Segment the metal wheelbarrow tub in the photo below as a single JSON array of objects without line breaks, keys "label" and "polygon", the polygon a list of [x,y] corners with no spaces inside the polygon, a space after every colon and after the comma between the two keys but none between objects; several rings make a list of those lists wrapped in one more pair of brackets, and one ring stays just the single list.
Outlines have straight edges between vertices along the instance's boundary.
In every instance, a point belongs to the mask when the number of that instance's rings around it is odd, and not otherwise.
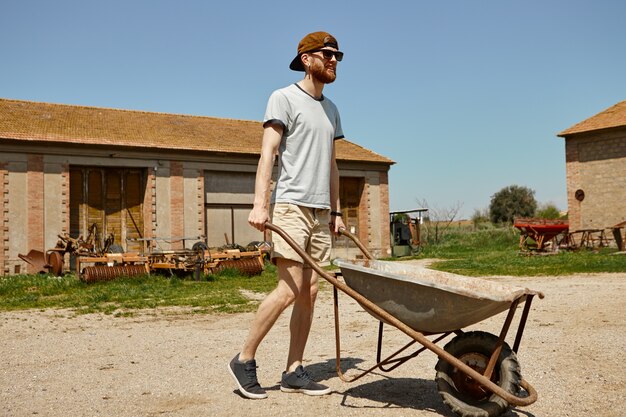
[{"label": "metal wheelbarrow tub", "polygon": [[[541,293],[525,288],[505,285],[487,280],[427,269],[423,267],[399,262],[371,260],[352,260],[338,259],[333,262],[341,268],[342,274],[347,285],[387,312],[415,330],[427,334],[450,332],[461,329],[508,310],[513,302],[530,294],[536,295]],[[366,306],[362,306],[381,321],[386,321]]]}]

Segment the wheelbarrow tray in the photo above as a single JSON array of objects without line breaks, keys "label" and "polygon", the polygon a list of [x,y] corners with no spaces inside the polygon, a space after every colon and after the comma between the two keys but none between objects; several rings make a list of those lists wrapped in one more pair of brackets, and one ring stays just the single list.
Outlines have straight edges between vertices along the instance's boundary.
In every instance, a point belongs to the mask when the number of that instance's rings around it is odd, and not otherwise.
[{"label": "wheelbarrow tray", "polygon": [[[479,278],[468,277],[446,272],[437,271],[406,263],[372,260],[352,260],[338,259],[333,262],[339,267],[347,285],[385,311],[413,329],[426,334],[444,333],[459,330],[509,309],[515,300],[524,301],[526,296],[530,294],[536,295],[538,292],[525,288],[506,285]],[[383,318],[362,305],[373,316],[384,322]]]}]

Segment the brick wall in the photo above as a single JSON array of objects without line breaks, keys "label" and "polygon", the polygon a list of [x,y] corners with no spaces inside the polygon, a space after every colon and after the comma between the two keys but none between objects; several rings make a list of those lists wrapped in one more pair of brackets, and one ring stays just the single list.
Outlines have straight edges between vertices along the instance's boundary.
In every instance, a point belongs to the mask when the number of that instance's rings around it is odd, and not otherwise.
[{"label": "brick wall", "polygon": [[580,180],[579,148],[578,144],[575,140],[566,139],[565,154],[566,152],[566,178],[568,209],[568,217],[571,231],[581,229],[581,203],[575,199],[575,192],[581,187]]},{"label": "brick wall", "polygon": [[[607,228],[626,220],[626,127],[598,133],[590,133],[566,138],[566,169],[570,230]],[[576,190],[584,190],[584,200],[578,201],[575,197]]]},{"label": "brick wall", "polygon": [[381,229],[381,241],[380,243],[382,256],[388,256],[388,251],[390,248],[390,226],[388,221],[390,208],[389,205],[389,195],[388,176],[388,172],[380,172],[380,198],[381,202],[380,207],[381,213],[380,217],[382,220],[379,226]]},{"label": "brick wall", "polygon": [[28,198],[28,227],[27,231],[30,248],[45,252],[44,237],[44,208],[45,204],[44,181],[44,168],[43,155],[29,155],[27,161],[27,166],[28,172],[27,176]]},{"label": "brick wall", "polygon": [[205,208],[204,203],[204,194],[205,190],[204,185],[205,185],[204,170],[198,170],[197,173],[196,205],[197,207],[197,235],[201,236],[206,234],[206,228],[204,220],[205,219],[204,212]]},{"label": "brick wall", "polygon": [[[183,163],[176,161],[172,161],[170,167],[170,209],[171,237],[176,238],[184,237],[184,190]],[[172,249],[183,249],[183,241],[172,241]]]},{"label": "brick wall", "polygon": [[62,189],[61,211],[62,221],[62,225],[61,234],[70,233],[70,167],[69,163],[65,163],[61,165]]},{"label": "brick wall", "polygon": [[156,233],[157,206],[156,205],[156,171],[154,168],[150,168],[147,173],[146,186],[146,190],[144,194],[143,210],[144,222],[144,238],[154,238]]},{"label": "brick wall", "polygon": [[0,212],[2,216],[0,219],[0,275],[5,275],[10,272],[6,263],[6,260],[8,256],[9,247],[8,236],[8,219],[9,213],[8,204],[8,197],[5,193],[6,185],[5,181],[7,181],[8,177],[6,167],[4,163],[0,162]]},{"label": "brick wall", "polygon": [[363,185],[359,203],[359,213],[358,236],[359,240],[365,244],[369,247],[371,243],[370,234],[370,226],[369,203],[368,205],[369,198],[369,194],[370,186],[365,181]]}]

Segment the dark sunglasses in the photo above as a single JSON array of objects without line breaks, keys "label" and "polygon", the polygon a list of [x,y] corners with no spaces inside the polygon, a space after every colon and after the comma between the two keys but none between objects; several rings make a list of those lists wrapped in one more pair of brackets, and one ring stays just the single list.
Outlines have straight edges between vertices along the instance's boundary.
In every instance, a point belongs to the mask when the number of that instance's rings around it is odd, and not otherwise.
[{"label": "dark sunglasses", "polygon": [[314,52],[321,52],[323,55],[324,59],[329,60],[334,56],[338,62],[342,61],[344,53],[339,51],[335,51],[324,49],[319,49],[321,50],[311,51]]}]

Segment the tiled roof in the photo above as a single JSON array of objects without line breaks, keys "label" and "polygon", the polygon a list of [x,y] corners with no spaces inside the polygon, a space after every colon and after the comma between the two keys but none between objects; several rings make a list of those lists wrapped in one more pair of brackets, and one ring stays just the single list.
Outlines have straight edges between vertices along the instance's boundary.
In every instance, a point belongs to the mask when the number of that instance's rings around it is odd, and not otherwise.
[{"label": "tiled roof", "polygon": [[[72,143],[84,145],[107,145],[119,147],[148,148],[155,149],[259,155],[263,131],[261,122],[197,116],[66,105],[6,99],[0,99],[0,139],[8,139],[37,142],[56,143]],[[394,164],[392,160],[346,140],[338,140],[337,145],[337,157],[341,160],[374,162],[388,164]]]},{"label": "tiled roof", "polygon": [[565,136],[597,130],[619,127],[626,127],[626,100],[625,100],[571,127],[559,133],[558,136]]}]

